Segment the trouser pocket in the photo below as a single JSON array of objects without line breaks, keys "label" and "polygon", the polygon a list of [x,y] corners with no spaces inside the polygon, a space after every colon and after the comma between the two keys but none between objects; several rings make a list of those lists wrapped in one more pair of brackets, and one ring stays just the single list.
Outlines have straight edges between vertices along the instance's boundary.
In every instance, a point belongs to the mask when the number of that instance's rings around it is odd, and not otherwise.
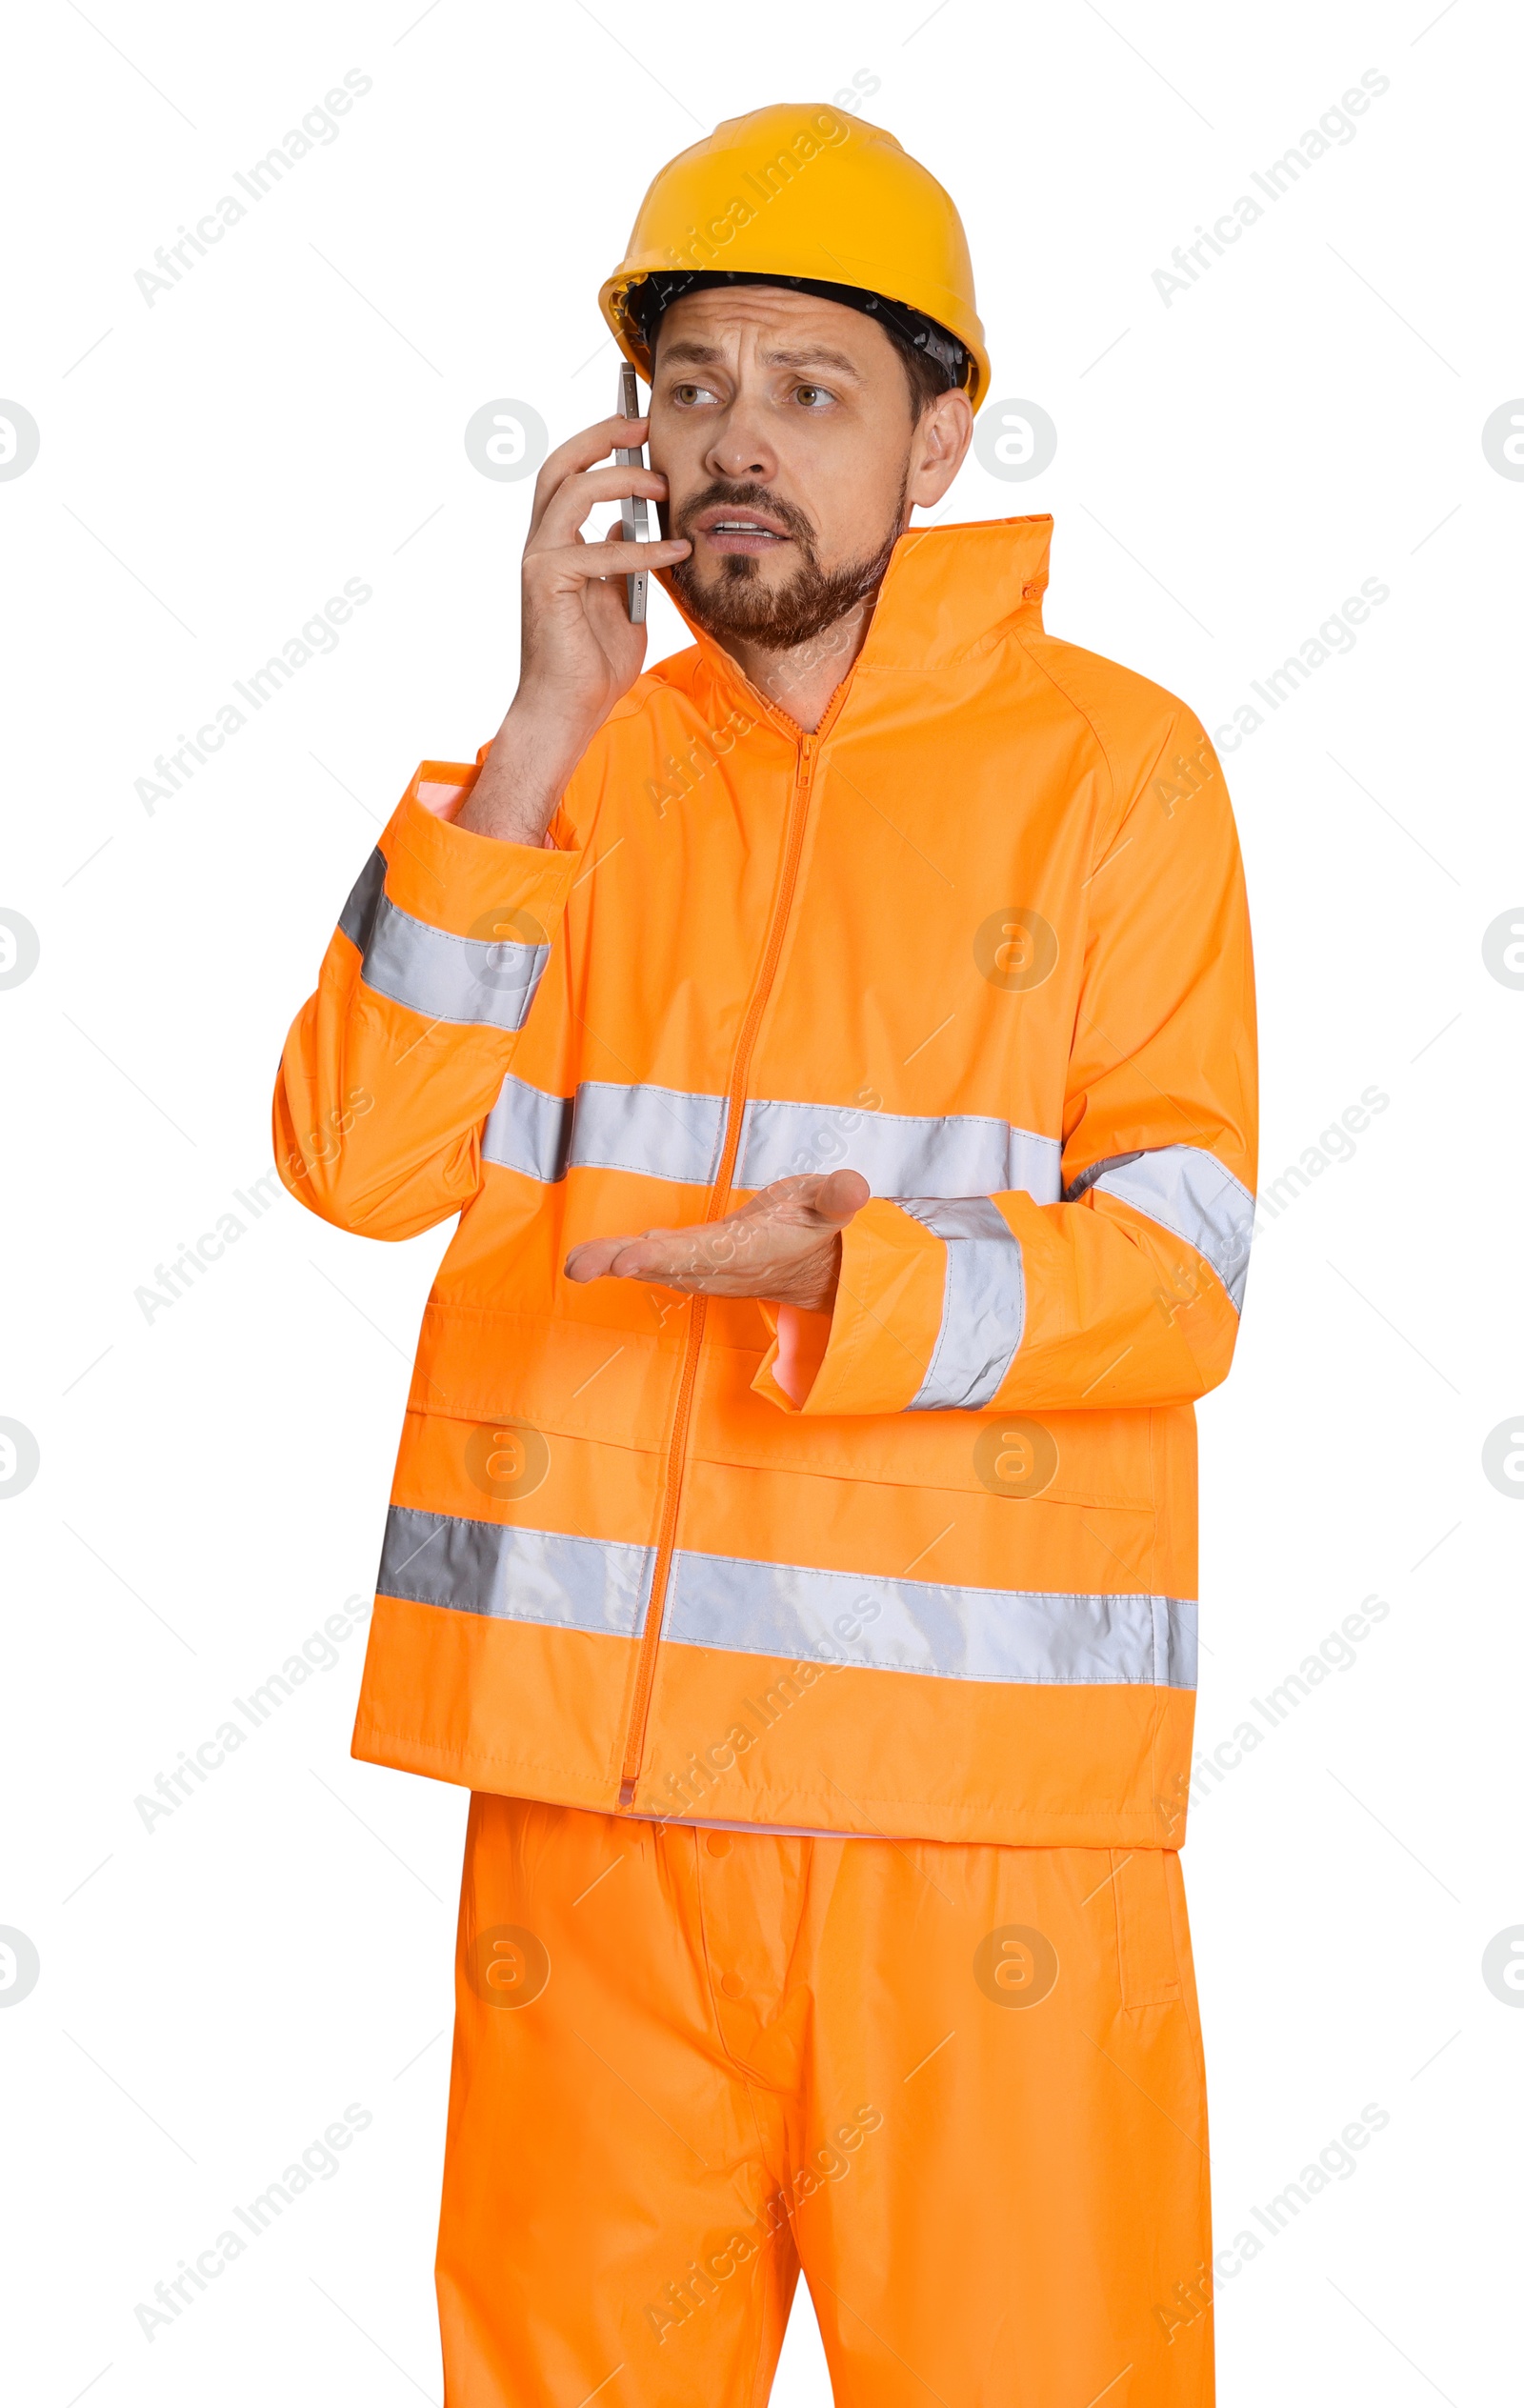
[{"label": "trouser pocket", "polygon": [[1176,1935],[1170,1850],[1112,1851],[1113,1883],[1115,1908],[1120,1996],[1123,2008],[1137,2008],[1178,2001],[1182,1997],[1181,1962]]}]

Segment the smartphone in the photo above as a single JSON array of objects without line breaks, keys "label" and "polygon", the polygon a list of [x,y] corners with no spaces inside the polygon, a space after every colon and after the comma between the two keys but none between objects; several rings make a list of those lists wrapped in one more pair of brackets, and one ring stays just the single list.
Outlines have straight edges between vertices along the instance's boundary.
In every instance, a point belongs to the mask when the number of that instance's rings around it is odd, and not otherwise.
[{"label": "smartphone", "polygon": [[[621,518],[626,542],[643,542],[650,538],[650,523],[647,500],[642,496],[631,496],[621,500]],[[628,616],[632,623],[643,623],[647,618],[648,572],[642,570],[626,577]],[[626,418],[641,415],[636,372],[632,365],[621,364],[618,410]],[[643,448],[616,449],[613,456],[618,466],[648,466]]]}]

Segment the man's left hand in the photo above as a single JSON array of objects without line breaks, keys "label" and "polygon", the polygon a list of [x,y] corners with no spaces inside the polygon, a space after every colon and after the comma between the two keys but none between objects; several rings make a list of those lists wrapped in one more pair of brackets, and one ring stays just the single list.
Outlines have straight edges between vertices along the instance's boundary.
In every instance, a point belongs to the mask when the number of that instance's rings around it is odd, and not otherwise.
[{"label": "man's left hand", "polygon": [[712,1223],[586,1242],[572,1249],[565,1265],[567,1276],[579,1283],[609,1276],[639,1279],[687,1293],[758,1299],[805,1311],[830,1312],[834,1300],[841,1256],[841,1232],[870,1199],[870,1185],[858,1173],[843,1170],[825,1174],[801,1174],[774,1181],[740,1209]]}]

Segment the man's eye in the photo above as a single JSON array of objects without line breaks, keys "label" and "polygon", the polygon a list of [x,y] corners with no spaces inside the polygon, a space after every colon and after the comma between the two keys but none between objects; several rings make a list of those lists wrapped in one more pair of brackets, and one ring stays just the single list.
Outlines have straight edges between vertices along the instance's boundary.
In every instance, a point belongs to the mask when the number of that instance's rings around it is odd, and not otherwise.
[{"label": "man's eye", "polygon": [[830,404],[833,398],[829,390],[815,385],[802,385],[795,389],[795,397],[807,410]]},{"label": "man's eye", "polygon": [[692,406],[701,401],[713,401],[716,397],[711,390],[690,383],[674,386],[672,397],[679,406]]}]

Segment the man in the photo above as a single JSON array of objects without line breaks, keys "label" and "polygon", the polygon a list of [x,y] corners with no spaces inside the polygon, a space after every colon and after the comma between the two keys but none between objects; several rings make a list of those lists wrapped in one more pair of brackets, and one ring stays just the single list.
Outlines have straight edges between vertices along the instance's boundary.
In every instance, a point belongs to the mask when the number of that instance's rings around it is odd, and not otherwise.
[{"label": "man", "polygon": [[[888,135],[825,108],[786,106],[726,124],[656,177],[603,311],[651,387],[650,470],[595,465],[648,426],[605,420],[546,461],[525,554],[520,687],[479,765],[423,764],[357,885],[286,1054],[276,1103],[277,1156],[293,1194],[344,1229],[395,1239],[461,1215],[429,1300],[393,1491],[354,1753],[471,1787],[438,2278],[450,2408],[763,2402],[802,2261],[841,2408],[1199,2406],[1212,2397],[1207,2137],[1200,2047],[1178,1860],[1190,1765],[1194,1649],[1193,1400],[1227,1372],[1253,1214],[1253,979],[1237,849],[1220,770],[1196,721],[1166,692],[1043,632],[1047,518],[910,529],[951,487],[989,379],[964,235],[949,197]],[[643,676],[623,544],[582,539],[592,508],[635,493],[657,503],[663,538],[646,550],[696,641]]]}]

